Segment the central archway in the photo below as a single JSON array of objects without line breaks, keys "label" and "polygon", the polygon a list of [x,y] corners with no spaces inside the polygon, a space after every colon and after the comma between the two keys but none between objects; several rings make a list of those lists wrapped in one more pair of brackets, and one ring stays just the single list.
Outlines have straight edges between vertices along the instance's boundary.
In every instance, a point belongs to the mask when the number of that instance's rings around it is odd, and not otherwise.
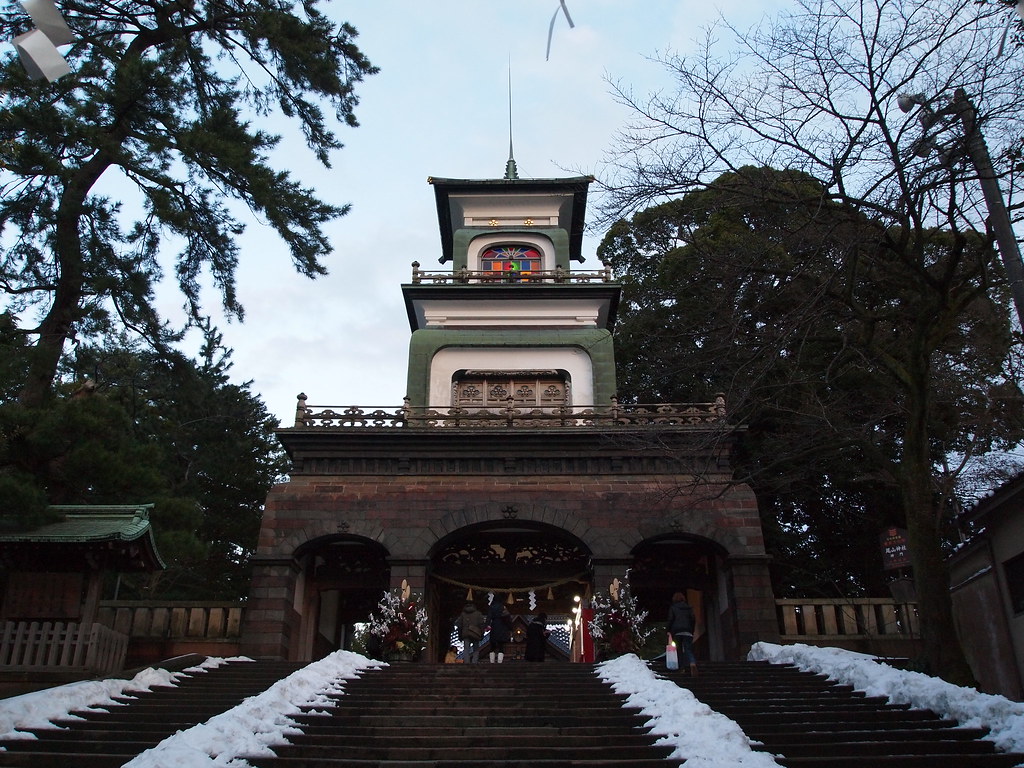
[{"label": "central archway", "polygon": [[[432,551],[427,575],[430,586],[432,625],[444,629],[434,634],[438,642],[431,650],[432,658],[438,660],[443,657],[455,619],[468,599],[474,601],[482,611],[486,611],[489,598],[504,600],[520,627],[534,615],[544,611],[552,623],[565,621],[578,601],[588,599],[592,589],[591,551],[579,539],[562,529],[544,523],[524,521],[482,523],[462,528],[439,541]],[[522,649],[513,641],[509,656],[514,660]]]}]

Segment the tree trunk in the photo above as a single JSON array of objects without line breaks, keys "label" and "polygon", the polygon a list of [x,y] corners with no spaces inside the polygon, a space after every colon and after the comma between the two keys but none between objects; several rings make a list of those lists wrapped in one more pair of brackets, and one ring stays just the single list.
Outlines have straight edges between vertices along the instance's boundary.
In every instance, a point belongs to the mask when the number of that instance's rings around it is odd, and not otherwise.
[{"label": "tree trunk", "polygon": [[906,514],[909,550],[913,568],[925,657],[930,673],[958,685],[973,685],[975,681],[967,661],[954,623],[949,585],[949,571],[941,546],[941,510],[937,510],[933,490],[927,421],[928,407],[928,365],[926,361],[910,373],[906,389],[906,424],[901,465],[903,502]]},{"label": "tree trunk", "polygon": [[[28,369],[24,383],[19,394],[19,402],[26,407],[32,408],[41,406],[49,396],[64,348],[65,342],[74,336],[74,323],[78,319],[82,295],[82,280],[79,263],[69,270],[62,269],[57,289],[54,294],[54,301],[38,329],[38,338],[30,352]],[[77,276],[68,275],[69,271],[74,272],[75,266],[79,267]]]},{"label": "tree trunk", "polygon": [[[76,324],[82,317],[82,305],[85,289],[83,249],[80,227],[85,211],[85,203],[91,189],[110,165],[110,152],[101,150],[79,168],[67,175],[56,217],[54,246],[57,268],[57,282],[51,306],[37,330],[38,338],[29,358],[29,366],[24,385],[19,394],[19,402],[26,407],[39,407],[50,395],[66,341],[74,337]],[[126,128],[121,126],[108,137],[115,147],[122,138]]]}]

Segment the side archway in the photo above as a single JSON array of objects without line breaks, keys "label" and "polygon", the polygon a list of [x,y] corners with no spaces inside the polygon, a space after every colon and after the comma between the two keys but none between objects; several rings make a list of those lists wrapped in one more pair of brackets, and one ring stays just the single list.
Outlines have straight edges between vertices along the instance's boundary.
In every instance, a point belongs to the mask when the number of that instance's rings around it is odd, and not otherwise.
[{"label": "side archway", "polygon": [[299,565],[301,589],[297,601],[302,618],[299,637],[300,657],[313,660],[320,658],[335,650],[350,648],[355,624],[365,620],[389,586],[390,568],[387,561],[388,551],[381,544],[366,538],[349,535],[328,535],[306,542],[295,550],[294,557]]},{"label": "side archway", "polygon": [[693,607],[698,620],[695,635],[695,651],[699,659],[720,659],[724,657],[727,633],[724,629],[730,614],[725,565],[728,553],[717,543],[700,537],[682,534],[675,534],[644,540],[632,549],[633,562],[630,572],[630,584],[640,608],[647,611],[651,622],[665,622],[673,594],[681,591]]}]

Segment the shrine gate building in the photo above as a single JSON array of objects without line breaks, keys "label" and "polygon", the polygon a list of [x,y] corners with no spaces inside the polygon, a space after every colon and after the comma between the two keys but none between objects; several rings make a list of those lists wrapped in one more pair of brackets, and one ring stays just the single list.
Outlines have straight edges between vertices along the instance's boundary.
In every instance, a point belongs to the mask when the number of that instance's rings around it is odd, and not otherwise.
[{"label": "shrine gate building", "polygon": [[292,462],[290,481],[274,487],[267,498],[240,651],[250,656],[310,660],[348,644],[354,624],[364,619],[385,590],[406,583],[423,595],[433,629],[425,660],[439,662],[448,646],[448,629],[470,593],[483,610],[487,592],[511,596],[510,611],[517,616],[545,611],[554,622],[628,572],[633,592],[654,621],[663,621],[673,592],[686,590],[699,615],[698,655],[706,659],[740,658],[754,641],[779,639],[757,502],[748,486],[733,484],[725,402],[654,405],[621,404],[617,402],[612,333],[620,290],[607,269],[581,271],[582,242],[589,177],[521,180],[512,172],[497,180],[432,179],[440,229],[442,271],[426,271],[414,262],[411,282],[402,286],[411,329],[406,402],[391,412],[312,406],[300,394],[294,425],[277,433]]}]

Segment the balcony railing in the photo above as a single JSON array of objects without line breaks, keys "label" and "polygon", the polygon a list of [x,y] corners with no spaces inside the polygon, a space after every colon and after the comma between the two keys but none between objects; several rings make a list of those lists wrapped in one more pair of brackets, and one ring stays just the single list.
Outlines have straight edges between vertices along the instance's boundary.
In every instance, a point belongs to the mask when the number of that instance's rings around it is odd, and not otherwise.
[{"label": "balcony railing", "polygon": [[336,428],[589,428],[689,426],[704,426],[725,423],[726,407],[724,396],[718,396],[714,402],[703,403],[655,404],[620,404],[613,397],[610,406],[562,406],[546,408],[517,405],[511,398],[503,408],[467,408],[459,407],[441,408],[412,406],[407,402],[400,408],[348,406],[308,406],[306,394],[299,394],[295,420],[295,427]]},{"label": "balcony railing", "polygon": [[612,269],[606,267],[594,272],[571,272],[561,267],[557,267],[553,270],[521,271],[516,270],[502,271],[491,271],[462,269],[451,271],[436,271],[430,272],[420,269],[420,262],[412,262],[412,284],[426,283],[438,285],[451,284],[572,284],[613,283]]}]

